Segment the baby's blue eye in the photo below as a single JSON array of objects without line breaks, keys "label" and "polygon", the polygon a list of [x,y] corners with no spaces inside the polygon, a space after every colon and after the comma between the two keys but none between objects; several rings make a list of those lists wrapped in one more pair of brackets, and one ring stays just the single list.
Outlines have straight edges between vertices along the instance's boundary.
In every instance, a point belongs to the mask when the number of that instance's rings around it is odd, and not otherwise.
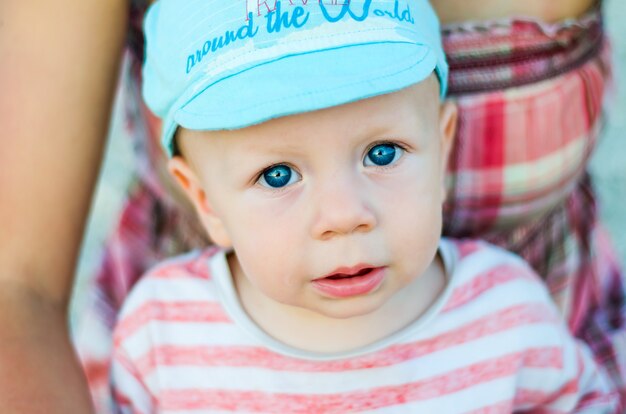
[{"label": "baby's blue eye", "polygon": [[290,167],[282,164],[271,167],[264,171],[259,178],[259,183],[265,187],[276,188],[281,188],[293,183],[300,179],[300,175]]},{"label": "baby's blue eye", "polygon": [[403,151],[399,146],[388,143],[380,144],[373,147],[369,150],[365,158],[364,163],[367,166],[386,166],[391,164],[399,159],[403,152]]}]

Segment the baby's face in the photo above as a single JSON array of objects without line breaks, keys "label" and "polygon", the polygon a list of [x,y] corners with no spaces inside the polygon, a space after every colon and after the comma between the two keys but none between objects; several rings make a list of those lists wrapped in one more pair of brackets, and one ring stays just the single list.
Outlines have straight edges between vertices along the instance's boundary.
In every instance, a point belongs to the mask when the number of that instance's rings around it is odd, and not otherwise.
[{"label": "baby's face", "polygon": [[344,318],[373,312],[426,271],[435,257],[441,230],[441,207],[444,196],[443,178],[455,113],[453,109],[440,110],[437,82],[432,79],[402,91],[324,110],[276,119],[256,126],[234,131],[202,132],[182,131],[179,142],[186,161],[175,159],[169,166],[185,186],[211,236],[221,245],[234,247],[236,262],[234,278],[242,278],[261,294],[273,301],[310,310],[330,317]]}]

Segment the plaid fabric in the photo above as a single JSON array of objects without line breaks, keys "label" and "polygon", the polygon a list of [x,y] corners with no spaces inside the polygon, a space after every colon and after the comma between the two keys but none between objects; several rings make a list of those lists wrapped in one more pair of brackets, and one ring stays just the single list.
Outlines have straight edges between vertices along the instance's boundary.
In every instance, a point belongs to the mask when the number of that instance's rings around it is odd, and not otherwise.
[{"label": "plaid fabric", "polygon": [[[557,25],[546,25],[531,21],[494,22],[484,25],[462,25],[444,28],[444,42],[452,66],[451,94],[459,106],[459,129],[448,175],[449,197],[444,209],[446,236],[482,238],[521,255],[542,275],[574,333],[589,344],[599,362],[623,391],[626,371],[625,291],[621,274],[609,242],[598,223],[596,203],[586,166],[602,125],[602,104],[610,74],[609,50],[603,38],[601,16],[596,10],[577,22]],[[145,270],[166,257],[207,244],[190,209],[181,207],[171,195],[176,193],[164,170],[163,156],[158,146],[158,123],[141,102],[139,77],[142,51],[141,20],[146,7],[145,0],[134,0],[132,4],[129,64],[123,81],[129,131],[137,151],[137,172],[117,227],[112,233],[103,256],[103,263],[93,281],[87,307],[81,311],[75,341],[89,380],[99,413],[109,413],[108,372],[112,329],[120,306],[129,290]]]},{"label": "plaid fabric", "polygon": [[448,173],[449,197],[445,206],[444,235],[457,238],[480,237],[524,257],[544,279],[574,334],[589,344],[597,359],[621,391],[626,404],[626,291],[618,263],[606,234],[599,224],[595,195],[586,168],[602,127],[602,110],[605,93],[610,86],[610,49],[603,36],[600,11],[595,10],[578,21],[564,25],[545,25],[532,21],[494,22],[481,26],[463,25],[445,28],[444,42],[451,65],[450,94],[459,106],[459,125]]}]

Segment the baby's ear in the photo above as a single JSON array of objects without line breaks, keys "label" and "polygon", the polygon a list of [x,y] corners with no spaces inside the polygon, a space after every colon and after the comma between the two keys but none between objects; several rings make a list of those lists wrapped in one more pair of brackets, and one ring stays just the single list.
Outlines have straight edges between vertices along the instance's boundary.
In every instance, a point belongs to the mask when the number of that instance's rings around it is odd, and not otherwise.
[{"label": "baby's ear", "polygon": [[450,154],[453,146],[457,128],[458,113],[458,109],[455,103],[449,100],[445,100],[441,105],[439,115],[439,129],[441,152],[442,202],[445,201],[447,194],[445,180]]},{"label": "baby's ear", "polygon": [[185,160],[185,159],[179,156],[175,156],[168,161],[168,169],[170,173],[181,188],[186,196],[194,206],[198,215],[210,238],[217,244],[223,247],[227,248],[232,246],[231,240],[220,216],[216,213],[208,199],[201,182],[194,171]]}]

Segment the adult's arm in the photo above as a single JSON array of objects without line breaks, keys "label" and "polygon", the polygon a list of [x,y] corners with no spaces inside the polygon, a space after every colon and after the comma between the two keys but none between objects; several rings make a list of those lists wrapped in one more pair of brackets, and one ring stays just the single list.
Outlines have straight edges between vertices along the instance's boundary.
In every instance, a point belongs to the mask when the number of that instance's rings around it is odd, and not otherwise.
[{"label": "adult's arm", "polygon": [[90,413],[92,409],[85,381],[70,343],[67,324],[67,312],[78,251],[96,177],[99,169],[126,26],[128,0],[0,0],[0,405],[3,414],[24,413]]}]

